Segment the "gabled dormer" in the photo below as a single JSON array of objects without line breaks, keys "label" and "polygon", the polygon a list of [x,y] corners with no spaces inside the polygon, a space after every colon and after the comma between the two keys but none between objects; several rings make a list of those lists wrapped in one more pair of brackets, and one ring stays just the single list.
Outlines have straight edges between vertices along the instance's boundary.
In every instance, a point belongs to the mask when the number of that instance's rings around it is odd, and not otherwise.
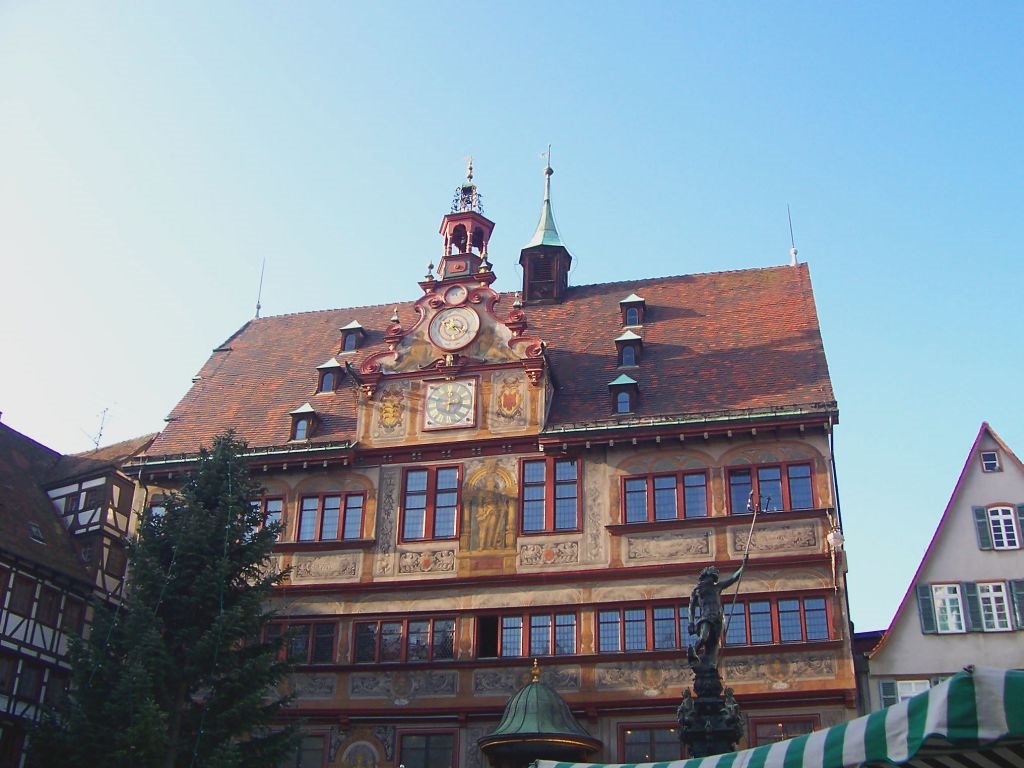
[{"label": "gabled dormer", "polygon": [[317,367],[318,376],[317,393],[327,393],[336,391],[344,372],[343,368],[336,358],[332,358]]},{"label": "gabled dormer", "polygon": [[345,326],[339,329],[341,335],[341,339],[339,353],[351,353],[356,351],[362,344],[366,335],[364,328],[357,321],[353,320]]},{"label": "gabled dormer", "polygon": [[615,339],[619,367],[634,367],[639,365],[643,345],[643,341],[642,337],[632,331],[628,330]]},{"label": "gabled dormer", "polygon": [[609,383],[608,386],[611,397],[612,413],[619,415],[636,413],[639,395],[639,386],[636,380],[626,374],[622,374]]},{"label": "gabled dormer", "polygon": [[519,262],[523,269],[523,301],[527,304],[560,302],[567,290],[572,257],[563,243],[557,230],[551,206],[550,193],[550,179],[553,172],[549,162],[545,170],[545,192],[540,219],[534,234],[522,250]]},{"label": "gabled dormer", "polygon": [[317,416],[315,410],[308,401],[302,406],[290,412],[289,415],[292,419],[290,437],[290,441],[305,441],[310,439],[314,435],[317,423]]},{"label": "gabled dormer", "polygon": [[619,302],[622,321],[622,325],[626,327],[639,326],[643,324],[645,319],[646,307],[646,300],[634,293]]}]

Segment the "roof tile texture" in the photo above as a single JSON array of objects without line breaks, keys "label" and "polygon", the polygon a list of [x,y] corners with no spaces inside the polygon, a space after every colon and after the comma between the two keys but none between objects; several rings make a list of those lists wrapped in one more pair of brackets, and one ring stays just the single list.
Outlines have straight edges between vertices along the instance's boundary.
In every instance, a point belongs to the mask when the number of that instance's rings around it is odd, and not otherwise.
[{"label": "roof tile texture", "polygon": [[[639,397],[635,418],[788,407],[810,407],[834,401],[806,264],[570,287],[561,304],[526,306],[528,334],[544,340],[557,387],[549,427],[591,422],[614,422],[608,383],[624,372],[638,381]],[[171,413],[171,420],[149,450],[150,456],[194,452],[230,427],[255,448],[287,444],[290,434],[290,412],[309,400],[321,420],[314,442],[350,440],[355,438],[356,389],[347,378],[336,393],[315,394],[319,364],[333,356],[356,365],[368,355],[385,349],[383,337],[395,304],[286,315],[252,320],[213,353],[200,373],[200,378]],[[644,325],[630,328],[644,339],[639,366],[618,369],[615,339],[624,332],[620,302],[634,292],[646,301]],[[362,325],[368,335],[354,355],[339,355],[340,329],[354,319]],[[408,327],[415,318],[411,301],[397,305],[399,314]],[[504,294],[495,311],[499,316],[511,310],[511,297]]]}]

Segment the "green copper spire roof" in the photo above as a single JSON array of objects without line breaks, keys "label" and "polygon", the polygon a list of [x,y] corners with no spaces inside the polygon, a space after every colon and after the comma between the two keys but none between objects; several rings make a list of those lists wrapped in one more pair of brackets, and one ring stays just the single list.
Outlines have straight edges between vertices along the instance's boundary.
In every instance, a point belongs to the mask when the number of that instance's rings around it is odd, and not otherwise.
[{"label": "green copper spire roof", "polygon": [[558,233],[552,210],[550,198],[550,181],[553,170],[550,165],[550,146],[547,153],[548,162],[545,171],[545,194],[540,218],[535,232],[525,248],[540,246],[552,246],[565,247]]}]

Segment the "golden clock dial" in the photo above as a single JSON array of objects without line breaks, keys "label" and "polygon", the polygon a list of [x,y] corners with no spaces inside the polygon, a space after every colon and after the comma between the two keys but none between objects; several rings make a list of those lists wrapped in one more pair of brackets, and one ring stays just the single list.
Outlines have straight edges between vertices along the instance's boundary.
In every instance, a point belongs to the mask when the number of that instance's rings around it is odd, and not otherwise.
[{"label": "golden clock dial", "polygon": [[431,341],[438,347],[447,351],[458,350],[470,344],[476,337],[480,327],[480,319],[476,312],[467,307],[451,307],[441,311],[431,320],[428,331]]},{"label": "golden clock dial", "polygon": [[475,388],[471,382],[453,381],[429,383],[425,401],[425,424],[428,428],[470,426],[475,422]]}]

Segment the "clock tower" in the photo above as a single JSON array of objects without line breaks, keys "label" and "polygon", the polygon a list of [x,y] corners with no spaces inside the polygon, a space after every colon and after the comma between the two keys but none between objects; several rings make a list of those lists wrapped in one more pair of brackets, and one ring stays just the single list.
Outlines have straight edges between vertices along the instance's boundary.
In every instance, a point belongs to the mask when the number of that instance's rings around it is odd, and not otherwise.
[{"label": "clock tower", "polygon": [[473,167],[471,158],[468,162],[466,180],[456,189],[450,213],[443,217],[440,230],[443,240],[443,251],[438,269],[441,281],[463,280],[469,278],[489,284],[495,279],[487,255],[487,245],[495,223],[484,217],[480,193],[473,181]]}]

